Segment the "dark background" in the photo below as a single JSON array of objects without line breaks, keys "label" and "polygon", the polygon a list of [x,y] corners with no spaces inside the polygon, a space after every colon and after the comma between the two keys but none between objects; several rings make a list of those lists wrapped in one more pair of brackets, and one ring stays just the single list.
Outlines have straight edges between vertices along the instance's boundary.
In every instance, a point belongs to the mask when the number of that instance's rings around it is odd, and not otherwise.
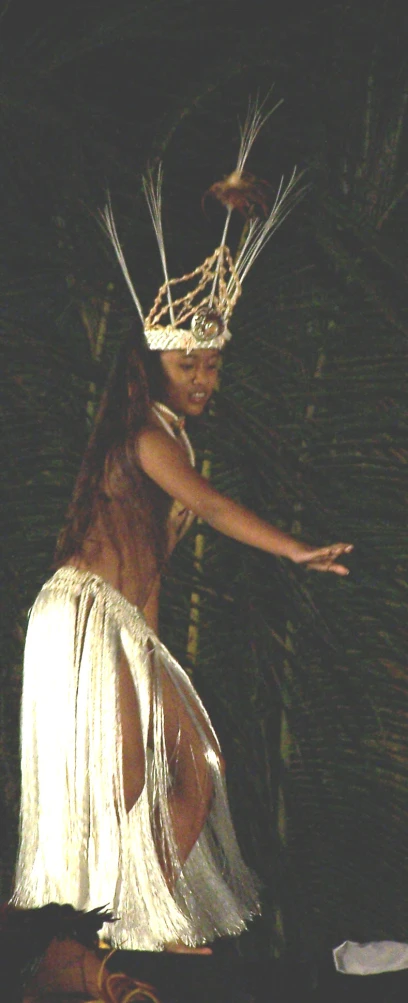
[{"label": "dark background", "polygon": [[238,142],[237,118],[244,118],[249,94],[284,98],[256,145],[247,167],[275,187],[298,164],[310,186],[303,200],[272,240],[247,280],[233,319],[234,340],[225,355],[220,391],[209,416],[190,431],[201,456],[208,453],[214,484],[276,523],[314,543],[349,538],[356,546],[348,581],[305,573],[205,531],[205,559],[197,571],[193,562],[194,533],[183,543],[165,583],[162,636],[184,664],[192,590],[200,594],[200,645],[193,676],[219,731],[226,755],[233,815],[247,861],[260,873],[265,915],[238,944],[239,955],[260,961],[293,952],[307,964],[344,938],[408,937],[407,793],[406,560],[406,246],[407,240],[406,15],[398,2],[274,4],[176,0],[52,3],[0,3],[1,255],[0,259],[2,576],[0,740],[2,895],[8,895],[15,853],[18,810],[18,708],[26,614],[49,569],[53,549],[98,398],[118,342],[137,318],[96,216],[109,186],[130,270],[146,311],[161,281],[157,252],[141,194],[141,172],[163,156],[165,166],[164,219],[171,274],[178,275],[198,264],[219,241],[223,215],[210,202],[202,212],[201,194],[234,166]]}]

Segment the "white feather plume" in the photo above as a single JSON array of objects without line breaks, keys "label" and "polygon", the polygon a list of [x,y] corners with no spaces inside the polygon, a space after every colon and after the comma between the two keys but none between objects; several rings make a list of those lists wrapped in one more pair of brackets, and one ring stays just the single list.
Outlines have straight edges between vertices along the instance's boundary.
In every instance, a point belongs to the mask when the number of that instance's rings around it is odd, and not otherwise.
[{"label": "white feather plume", "polygon": [[306,186],[299,187],[299,182],[303,172],[297,173],[296,166],[285,188],[284,187],[284,180],[282,176],[276,195],[274,203],[268,217],[265,221],[258,218],[250,221],[246,237],[234,262],[235,268],[242,283],[257,257],[267,242],[289,213],[294,206],[300,199],[304,192]]},{"label": "white feather plume", "polygon": [[175,324],[175,319],[170,289],[163,233],[162,218],[162,194],[163,172],[162,163],[159,163],[155,179],[153,172],[149,171],[147,175],[143,180],[143,188],[146,199],[152,220],[155,233],[158,244],[167,290],[167,296],[170,316],[172,324]]},{"label": "white feather plume", "polygon": [[113,214],[111,200],[108,192],[107,203],[103,211],[100,211],[100,215],[104,229],[105,229],[111,241],[127,284],[138,311],[142,323],[144,326],[144,316],[142,306],[134,288],[133,284],[128,271],[125,259],[117,233]]},{"label": "white feather plume", "polygon": [[[243,126],[239,122],[240,136],[241,137],[236,166],[233,173],[242,174],[245,164],[256,138],[266,122],[277,108],[283,103],[283,99],[278,100],[274,106],[264,113],[264,109],[271,93],[271,89],[260,104],[258,95],[254,100],[249,99],[246,117]],[[228,231],[232,210],[228,208],[228,212],[222,239],[222,243],[226,243]]]},{"label": "white feather plume", "polygon": [[264,99],[260,104],[258,97],[253,100],[249,100],[246,118],[243,126],[239,125],[241,139],[236,168],[237,172],[242,173],[249,154],[256,139],[266,122],[276,109],[284,102],[281,98],[270,110],[263,114],[264,107],[269,98],[271,92],[270,90]]}]

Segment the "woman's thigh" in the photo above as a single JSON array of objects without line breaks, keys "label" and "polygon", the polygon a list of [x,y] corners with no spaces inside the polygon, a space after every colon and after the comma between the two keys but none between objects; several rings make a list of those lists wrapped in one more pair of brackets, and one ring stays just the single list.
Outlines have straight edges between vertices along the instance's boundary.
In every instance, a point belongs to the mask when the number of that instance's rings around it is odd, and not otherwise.
[{"label": "woman's thigh", "polygon": [[164,735],[169,766],[174,779],[181,781],[192,771],[197,778],[207,775],[209,766],[207,751],[209,747],[217,757],[220,767],[224,768],[218,743],[206,718],[188,691],[184,699],[171,679],[165,669],[162,669],[162,689],[164,724]]},{"label": "woman's thigh", "polygon": [[145,781],[145,753],[141,726],[139,704],[130,668],[123,650],[121,650],[119,662],[119,706],[122,736],[122,763],[124,796],[126,809],[128,813],[138,799],[143,789]]},{"label": "woman's thigh", "polygon": [[[171,779],[190,795],[208,786],[209,776],[208,748],[217,758],[219,767],[223,772],[224,764],[217,741],[206,718],[190,694],[186,693],[184,700],[164,667],[161,671],[162,706],[164,726],[164,738]],[[139,703],[129,664],[122,649],[119,662],[119,702],[122,736],[122,759],[124,798],[127,811],[131,809],[138,799],[143,789],[145,781],[145,752],[141,727]],[[153,749],[152,712],[151,716],[148,744]]]}]

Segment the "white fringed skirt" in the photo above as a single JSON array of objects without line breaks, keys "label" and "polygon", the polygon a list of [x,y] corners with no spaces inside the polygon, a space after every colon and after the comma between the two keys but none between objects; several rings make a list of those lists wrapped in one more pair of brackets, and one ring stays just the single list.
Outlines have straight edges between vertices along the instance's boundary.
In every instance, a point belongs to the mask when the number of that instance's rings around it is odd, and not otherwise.
[{"label": "white fringed skirt", "polygon": [[[147,624],[141,612],[95,574],[62,567],[43,587],[31,611],[26,644],[22,712],[22,785],[20,845],[13,902],[23,909],[54,902],[85,910],[108,905],[119,919],[102,929],[113,945],[129,949],[160,950],[174,940],[195,946],[223,935],[238,935],[259,908],[256,882],[242,861],[230,816],[224,782],[213,746],[199,723],[202,714],[212,731],[208,717],[188,677]],[[166,753],[160,679],[165,670],[195,721],[211,773],[214,794],[205,826],[184,865],[180,866],[172,834],[168,800],[171,778]],[[121,722],[119,713],[118,668],[122,648],[127,658],[138,698],[146,764],[144,788],[135,806],[127,814],[123,795]],[[158,828],[178,878],[172,891],[164,879],[157,851]],[[153,750],[147,749],[150,716],[153,724]]]}]

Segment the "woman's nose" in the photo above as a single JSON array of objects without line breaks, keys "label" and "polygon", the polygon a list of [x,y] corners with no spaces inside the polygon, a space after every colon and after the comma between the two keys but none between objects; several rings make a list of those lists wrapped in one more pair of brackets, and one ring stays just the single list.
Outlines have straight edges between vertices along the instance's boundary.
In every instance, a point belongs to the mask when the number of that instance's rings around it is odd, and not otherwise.
[{"label": "woman's nose", "polygon": [[206,386],[208,379],[208,375],[205,369],[196,369],[193,375],[193,382],[197,385]]}]

